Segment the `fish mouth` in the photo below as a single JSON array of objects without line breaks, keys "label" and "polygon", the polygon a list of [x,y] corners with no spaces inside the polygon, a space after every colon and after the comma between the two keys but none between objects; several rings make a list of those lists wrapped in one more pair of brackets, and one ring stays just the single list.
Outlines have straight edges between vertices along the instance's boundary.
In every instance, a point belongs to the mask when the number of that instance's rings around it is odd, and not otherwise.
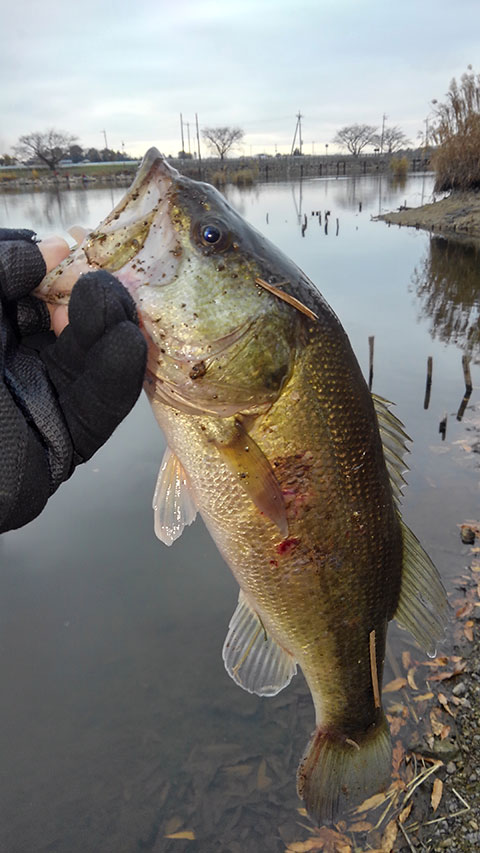
[{"label": "fish mouth", "polygon": [[179,176],[178,172],[167,163],[156,148],[150,148],[145,155],[134,180],[128,191],[97,228],[86,235],[83,240],[58,267],[47,275],[36,291],[36,295],[48,302],[67,303],[71,290],[80,275],[93,270],[104,269],[114,274],[133,296],[140,285],[152,284],[158,287],[168,283],[175,274],[181,252],[178,236],[171,222],[170,211],[176,182]]}]

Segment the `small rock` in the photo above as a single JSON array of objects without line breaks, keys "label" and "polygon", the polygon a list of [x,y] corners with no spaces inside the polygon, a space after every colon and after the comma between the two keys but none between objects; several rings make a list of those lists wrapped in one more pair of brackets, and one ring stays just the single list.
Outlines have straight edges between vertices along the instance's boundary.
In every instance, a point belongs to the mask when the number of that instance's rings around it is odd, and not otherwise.
[{"label": "small rock", "polygon": [[447,764],[446,769],[447,773],[452,774],[454,774],[456,771],[456,766],[454,762],[452,761],[451,761]]},{"label": "small rock", "polygon": [[461,696],[465,694],[466,690],[466,686],[464,682],[460,682],[454,686],[452,690],[452,693],[456,696]]}]

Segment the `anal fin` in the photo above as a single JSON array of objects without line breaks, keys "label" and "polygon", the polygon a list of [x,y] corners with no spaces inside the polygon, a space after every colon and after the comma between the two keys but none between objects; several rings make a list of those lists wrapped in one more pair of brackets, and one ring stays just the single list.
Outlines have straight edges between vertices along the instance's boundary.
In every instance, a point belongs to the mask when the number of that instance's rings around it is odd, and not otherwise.
[{"label": "anal fin", "polygon": [[222,654],[226,669],[234,681],[248,692],[263,696],[273,696],[287,686],[297,670],[296,661],[288,652],[281,648],[266,631],[259,617],[251,608],[241,590],[238,604],[230,623]]},{"label": "anal fin", "polygon": [[182,534],[185,526],[191,524],[196,518],[196,508],[186,474],[180,461],[167,446],[160,468],[152,504],[154,512],[154,528],[156,536],[165,544],[169,546]]}]

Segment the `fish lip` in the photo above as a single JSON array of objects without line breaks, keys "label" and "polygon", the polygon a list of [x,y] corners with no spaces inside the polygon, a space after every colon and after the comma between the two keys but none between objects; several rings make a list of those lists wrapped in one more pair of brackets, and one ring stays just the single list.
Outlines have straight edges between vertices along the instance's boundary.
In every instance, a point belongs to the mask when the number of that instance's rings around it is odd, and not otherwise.
[{"label": "fish lip", "polygon": [[[169,165],[156,148],[150,148],[146,153],[132,184],[117,204],[94,230],[86,234],[81,244],[73,248],[68,258],[46,276],[34,293],[44,301],[54,303],[67,302],[73,285],[82,273],[99,269],[105,269],[117,277],[133,296],[140,286],[152,284],[156,287],[168,284],[175,272],[175,260],[179,245],[177,235],[170,223],[169,212],[179,173]],[[115,234],[119,236],[140,224],[145,220],[145,235],[137,251],[126,258],[119,268],[115,266]],[[158,241],[157,234],[162,230],[162,252],[151,251],[153,243]],[[155,264],[147,263],[148,256],[155,257]],[[163,275],[168,267],[168,276]]]}]

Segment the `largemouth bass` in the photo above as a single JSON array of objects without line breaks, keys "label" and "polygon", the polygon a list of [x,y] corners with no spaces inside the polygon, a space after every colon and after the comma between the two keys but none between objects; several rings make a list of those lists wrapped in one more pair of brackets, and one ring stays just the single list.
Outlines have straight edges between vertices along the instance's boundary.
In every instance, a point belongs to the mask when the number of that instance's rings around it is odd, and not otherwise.
[{"label": "largemouth bass", "polygon": [[240,586],[239,601],[228,630],[222,654],[229,674],[242,688],[265,697],[284,689],[300,665],[310,689],[316,712],[316,729],[298,770],[298,791],[316,822],[332,821],[389,782],[391,759],[390,735],[380,698],[387,626],[394,616],[430,654],[442,636],[446,609],[445,593],[435,568],[399,514],[406,433],[383,399],[372,397],[342,326],[330,307],[300,269],[234,211],[214,187],[182,177],[152,148],[146,155],[131,189],[113,211],[42,284],[38,295],[51,302],[65,302],[80,273],[101,267],[113,272],[132,294],[150,347],[145,388],[168,444],[154,496],[156,533],[170,545],[199,512]]}]

